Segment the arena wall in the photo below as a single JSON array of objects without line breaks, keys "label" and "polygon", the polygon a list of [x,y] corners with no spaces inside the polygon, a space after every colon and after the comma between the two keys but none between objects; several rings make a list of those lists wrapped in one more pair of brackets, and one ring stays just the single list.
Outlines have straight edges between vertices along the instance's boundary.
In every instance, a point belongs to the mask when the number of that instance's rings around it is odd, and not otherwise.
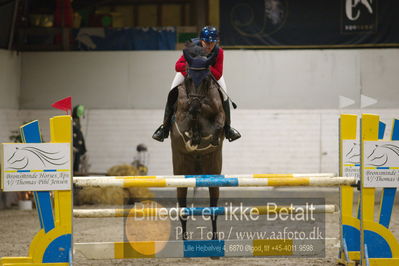
[{"label": "arena wall", "polygon": [[[224,76],[231,96],[239,105],[241,109],[337,109],[340,95],[356,101],[352,108],[360,108],[360,93],[373,98],[378,98],[379,102],[372,108],[397,108],[399,99],[396,86],[399,82],[398,68],[399,56],[399,49],[365,49],[337,50],[232,50],[225,52]],[[162,109],[174,74],[174,65],[181,52],[177,51],[132,51],[130,52],[59,52],[23,53],[20,109],[47,109],[50,101],[58,99],[68,94],[74,98],[74,102],[84,104],[89,108],[104,109]]]},{"label": "arena wall", "polygon": [[21,74],[21,56],[15,52],[11,52],[7,50],[0,49],[0,105],[0,109],[19,109],[19,98]]},{"label": "arena wall", "polygon": [[17,119],[19,104],[20,81],[21,79],[21,56],[16,53],[5,50],[0,49],[0,138],[2,142],[9,141],[10,131],[15,129],[18,124]]}]

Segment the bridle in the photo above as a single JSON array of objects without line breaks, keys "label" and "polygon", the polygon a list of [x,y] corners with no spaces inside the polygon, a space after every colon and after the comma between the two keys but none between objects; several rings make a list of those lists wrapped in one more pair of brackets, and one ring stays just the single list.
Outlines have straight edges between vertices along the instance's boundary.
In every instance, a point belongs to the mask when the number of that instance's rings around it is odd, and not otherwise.
[{"label": "bridle", "polygon": [[213,53],[210,58],[201,55],[200,50],[196,49],[196,47],[191,47],[195,53],[196,57],[191,56],[188,49],[183,49],[183,54],[186,60],[188,65],[188,69],[187,71],[191,77],[192,83],[187,87],[188,83],[185,84],[186,93],[188,101],[189,107],[189,113],[191,114],[193,122],[197,122],[198,118],[198,115],[201,111],[201,105],[203,104],[203,100],[207,97],[206,89],[204,86],[205,84],[203,83],[204,79],[209,79],[210,71],[209,73],[209,68],[213,59],[217,57],[217,53]]},{"label": "bridle", "polygon": [[[203,101],[207,96],[206,94],[198,93],[197,91],[192,93],[190,88],[189,90],[189,86],[185,86],[186,92],[187,97],[189,106],[191,106],[196,103],[200,105],[201,106]],[[193,67],[189,67],[190,70],[198,71],[209,70],[209,67],[198,67],[200,68]],[[193,118],[194,121],[196,121],[198,116],[194,115]]]},{"label": "bridle", "polygon": [[199,68],[193,67],[189,67],[188,69],[196,71],[205,70],[209,69],[210,68],[203,67]]}]

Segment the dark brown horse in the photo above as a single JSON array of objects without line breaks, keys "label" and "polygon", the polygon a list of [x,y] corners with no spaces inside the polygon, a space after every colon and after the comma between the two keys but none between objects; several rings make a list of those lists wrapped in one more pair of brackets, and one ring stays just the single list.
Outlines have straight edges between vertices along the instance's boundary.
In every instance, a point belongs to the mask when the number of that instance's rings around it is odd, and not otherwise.
[{"label": "dark brown horse", "polygon": [[[176,106],[175,118],[172,120],[171,135],[171,141],[173,157],[173,167],[175,175],[197,175],[220,174],[222,167],[222,146],[224,138],[224,131],[225,115],[222,104],[222,98],[219,90],[219,86],[209,71],[209,67],[215,59],[217,55],[217,50],[207,59],[204,48],[197,46],[186,46],[183,52],[188,64],[188,74],[183,83],[178,88],[178,98]],[[187,207],[187,188],[177,188],[177,195],[179,207]],[[219,187],[209,187],[210,203],[210,207],[216,207],[219,197]],[[212,216],[212,225],[213,239],[217,239],[217,235],[216,216]],[[184,216],[181,220],[183,233],[183,239],[187,239],[186,230],[186,220]]]}]

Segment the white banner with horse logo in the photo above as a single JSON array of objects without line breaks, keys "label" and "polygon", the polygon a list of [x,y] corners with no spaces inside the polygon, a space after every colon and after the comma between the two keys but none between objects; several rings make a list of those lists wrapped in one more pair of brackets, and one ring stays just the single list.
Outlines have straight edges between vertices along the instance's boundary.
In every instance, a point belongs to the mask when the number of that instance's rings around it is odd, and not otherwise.
[{"label": "white banner with horse logo", "polygon": [[348,177],[355,177],[359,179],[360,179],[360,148],[359,141],[354,139],[352,140],[343,140],[342,145],[342,150],[343,176]]},{"label": "white banner with horse logo", "polygon": [[1,173],[1,186],[4,191],[39,191],[62,190],[71,190],[71,150],[70,143],[11,143],[9,144],[2,144],[1,159],[2,170]]},{"label": "white banner with horse logo", "polygon": [[364,164],[364,187],[399,187],[399,141],[365,141],[364,144],[363,160]]}]

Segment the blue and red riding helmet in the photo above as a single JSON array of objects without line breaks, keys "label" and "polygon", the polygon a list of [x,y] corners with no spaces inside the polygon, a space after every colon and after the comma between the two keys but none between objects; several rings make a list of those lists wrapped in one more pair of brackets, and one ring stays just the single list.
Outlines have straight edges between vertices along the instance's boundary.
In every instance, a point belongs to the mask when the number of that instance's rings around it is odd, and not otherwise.
[{"label": "blue and red riding helmet", "polygon": [[207,26],[203,27],[200,33],[199,39],[202,40],[204,40],[206,42],[217,42],[219,38],[217,29],[215,27],[211,26]]}]

